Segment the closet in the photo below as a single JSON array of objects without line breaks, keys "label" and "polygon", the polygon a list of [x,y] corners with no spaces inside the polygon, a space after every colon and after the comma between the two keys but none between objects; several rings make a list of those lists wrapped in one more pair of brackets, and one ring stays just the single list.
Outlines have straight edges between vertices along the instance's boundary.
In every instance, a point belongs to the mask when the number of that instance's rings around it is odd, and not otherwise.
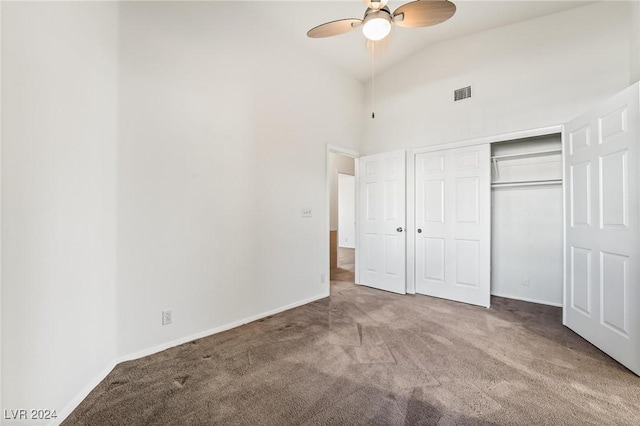
[{"label": "closet", "polygon": [[490,294],[539,303],[561,306],[563,283],[563,223],[562,158],[561,133],[420,153],[415,156],[415,281],[416,293],[444,298],[488,307]]},{"label": "closet", "polygon": [[498,296],[557,306],[562,306],[563,274],[563,229],[562,144],[561,133],[491,144],[491,294]]},{"label": "closet", "polygon": [[[562,307],[564,324],[640,376],[640,82],[612,97],[595,104],[591,110],[562,125],[505,135],[411,150],[407,159],[406,223],[404,211],[404,152],[383,153],[360,158],[360,259],[357,267],[372,277],[359,283],[402,293],[405,268],[407,291],[489,307],[490,294]],[[393,281],[393,287],[385,288],[376,284],[377,276]]]}]

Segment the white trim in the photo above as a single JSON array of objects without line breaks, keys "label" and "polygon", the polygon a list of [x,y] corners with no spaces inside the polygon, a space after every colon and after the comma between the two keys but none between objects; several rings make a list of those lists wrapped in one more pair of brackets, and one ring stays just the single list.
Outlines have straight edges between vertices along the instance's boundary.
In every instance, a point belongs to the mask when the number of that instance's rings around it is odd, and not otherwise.
[{"label": "white trim", "polygon": [[325,247],[324,251],[325,259],[325,281],[327,294],[330,294],[330,261],[329,257],[330,245],[330,226],[331,204],[331,187],[330,164],[330,154],[332,153],[353,158],[354,162],[355,190],[354,196],[355,198],[355,213],[356,217],[355,224],[355,239],[354,243],[355,249],[355,282],[358,283],[359,279],[359,240],[358,235],[359,229],[358,210],[359,212],[358,169],[358,160],[361,155],[358,151],[329,144],[326,144],[326,165],[325,188]]},{"label": "white trim", "polygon": [[360,277],[360,243],[359,239],[360,225],[359,217],[360,205],[360,198],[359,189],[360,183],[359,172],[360,168],[359,163],[359,157],[354,159],[355,165],[354,163],[355,180],[354,184],[355,186],[354,190],[355,204],[355,228],[354,247],[355,245],[354,260],[355,264],[354,267],[355,271],[354,278],[354,282],[359,285]]},{"label": "white trim", "polygon": [[63,422],[80,404],[89,394],[94,388],[98,386],[117,365],[124,362],[142,358],[188,342],[211,336],[258,320],[270,316],[329,297],[329,293],[322,293],[322,294],[259,314],[201,332],[153,347],[120,357],[113,361],[86,386],[58,415],[57,419],[49,424],[53,425],[57,425]]},{"label": "white trim", "polygon": [[113,361],[92,380],[87,384],[81,392],[79,392],[63,410],[57,413],[57,418],[48,424],[50,425],[60,425],[80,404],[108,375],[116,366],[118,362]]},{"label": "white trim", "polygon": [[406,152],[406,186],[405,203],[406,209],[405,213],[406,219],[406,241],[405,252],[406,274],[405,285],[407,294],[416,294],[415,287],[415,258],[414,254],[415,246],[415,215],[415,162],[416,156]]},{"label": "white trim", "polygon": [[561,125],[555,125],[544,127],[496,135],[460,141],[456,141],[438,144],[424,147],[416,148],[411,151],[413,155],[421,153],[478,145],[489,143],[503,142],[513,140],[557,134],[562,132],[563,126]]},{"label": "white trim", "polygon": [[[462,141],[452,142],[411,149],[408,153],[407,162],[407,228],[411,229],[415,228],[415,159],[418,154],[449,149],[503,142],[540,136],[544,136],[556,134],[563,134],[564,125],[554,125],[544,127],[472,139]],[[407,258],[407,267],[406,282],[407,294],[412,290],[415,294],[415,235],[407,238],[406,254]],[[409,271],[410,264],[413,270]],[[408,242],[411,237],[411,243]]]},{"label": "white trim", "polygon": [[[567,327],[567,318],[566,307],[568,302],[566,297],[567,289],[567,249],[566,245],[567,237],[567,211],[566,207],[567,201],[567,186],[563,183],[562,187],[563,195],[562,204],[563,226],[562,225],[563,233],[563,296],[562,294],[563,302],[562,324]],[[561,139],[562,152],[562,159],[563,182],[567,182],[566,158],[567,154],[565,132],[564,126],[562,126]]]},{"label": "white trim", "polygon": [[561,154],[563,149],[555,149],[553,150],[534,151],[510,154],[491,156],[491,159],[494,160],[513,159],[520,158],[542,156],[557,154]]},{"label": "white trim", "polygon": [[491,295],[494,296],[522,301],[533,303],[550,306],[562,308],[563,304],[562,303],[558,303],[543,301],[540,300],[523,297],[507,295],[506,294],[496,293],[492,292]]},{"label": "white trim", "polygon": [[[1,189],[2,185],[2,170],[1,166],[2,162],[2,92],[2,72],[1,47],[0,50],[0,318],[2,318],[2,240],[2,193]],[[2,383],[2,339],[1,326],[0,329],[0,384]],[[0,1],[0,47],[2,44],[2,1]],[[0,407],[5,407],[2,403],[2,386],[0,385]]]},{"label": "white trim", "polygon": [[354,158],[358,158],[362,156],[358,151],[340,147],[335,145],[327,144],[327,151],[333,153],[337,154]]}]

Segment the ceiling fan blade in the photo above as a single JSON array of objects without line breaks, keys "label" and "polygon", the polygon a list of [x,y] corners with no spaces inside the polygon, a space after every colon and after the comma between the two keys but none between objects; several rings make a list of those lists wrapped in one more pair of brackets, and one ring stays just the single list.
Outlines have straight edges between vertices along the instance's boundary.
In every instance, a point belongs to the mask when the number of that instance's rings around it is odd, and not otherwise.
[{"label": "ceiling fan blade", "polygon": [[313,28],[307,32],[307,36],[311,38],[320,38],[329,37],[345,33],[350,31],[362,23],[362,19],[349,18],[351,19],[346,19],[338,20],[322,24]]},{"label": "ceiling fan blade", "polygon": [[446,0],[418,0],[403,5],[399,7],[393,12],[394,24],[403,27],[413,28],[414,27],[423,27],[435,25],[445,21],[452,17],[456,11],[456,5]]}]

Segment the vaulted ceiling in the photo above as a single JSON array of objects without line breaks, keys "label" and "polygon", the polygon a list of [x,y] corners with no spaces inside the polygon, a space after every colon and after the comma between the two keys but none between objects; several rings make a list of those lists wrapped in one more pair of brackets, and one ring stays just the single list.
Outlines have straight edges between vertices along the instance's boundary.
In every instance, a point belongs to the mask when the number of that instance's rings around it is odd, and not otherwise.
[{"label": "vaulted ceiling", "polygon": [[[383,42],[379,42],[375,49],[375,72],[381,72],[429,45],[487,30],[583,6],[594,1],[537,1],[515,0],[488,1],[470,0],[453,0],[457,7],[457,13],[449,20],[434,27],[408,29],[395,26],[389,37]],[[352,76],[362,81],[369,80],[371,73],[371,57],[365,38],[358,28],[349,33],[334,37],[322,39],[310,39],[306,37],[306,32],[313,27],[322,23],[343,18],[362,18],[366,9],[365,2],[361,0],[315,0],[311,1],[266,1],[254,3],[256,15],[280,28],[293,42],[298,43]],[[408,1],[390,0],[388,6],[392,11]]]}]

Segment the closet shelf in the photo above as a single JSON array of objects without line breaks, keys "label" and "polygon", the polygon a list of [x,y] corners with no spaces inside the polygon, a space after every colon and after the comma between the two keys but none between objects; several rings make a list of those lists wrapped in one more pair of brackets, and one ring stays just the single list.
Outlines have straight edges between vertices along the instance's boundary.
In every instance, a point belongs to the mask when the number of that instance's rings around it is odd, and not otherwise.
[{"label": "closet shelf", "polygon": [[491,186],[493,188],[505,187],[526,186],[554,185],[562,184],[562,179],[550,179],[546,180],[534,180],[512,181],[501,181],[503,182],[497,181],[492,183]]},{"label": "closet shelf", "polygon": [[562,149],[556,149],[552,150],[536,151],[531,152],[527,152],[512,154],[508,154],[492,156],[491,159],[494,160],[508,159],[517,158],[522,158],[538,156],[558,154],[562,153]]}]

